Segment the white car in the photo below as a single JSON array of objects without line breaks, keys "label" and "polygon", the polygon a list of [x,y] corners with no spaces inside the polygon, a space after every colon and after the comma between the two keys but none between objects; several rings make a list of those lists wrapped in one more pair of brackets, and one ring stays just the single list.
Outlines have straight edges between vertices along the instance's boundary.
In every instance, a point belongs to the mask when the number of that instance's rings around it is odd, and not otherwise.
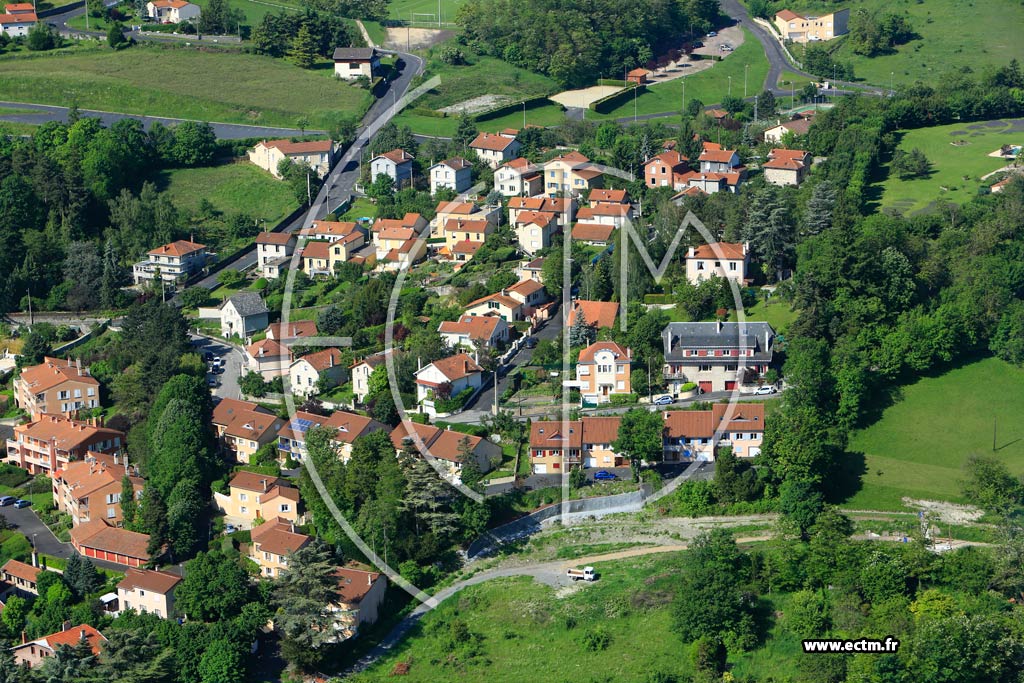
[{"label": "white car", "polygon": [[717,36],[718,35],[716,31],[712,31],[707,34],[707,35],[708,38],[712,38]]},{"label": "white car", "polygon": [[757,388],[754,392],[754,395],[768,395],[776,393],[777,391],[776,387],[771,385],[766,385]]}]

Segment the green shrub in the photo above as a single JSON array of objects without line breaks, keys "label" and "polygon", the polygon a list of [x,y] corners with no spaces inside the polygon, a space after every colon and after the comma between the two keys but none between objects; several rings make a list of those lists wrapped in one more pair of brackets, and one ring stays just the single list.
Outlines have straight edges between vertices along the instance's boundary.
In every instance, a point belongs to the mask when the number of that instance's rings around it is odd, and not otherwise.
[{"label": "green shrub", "polygon": [[636,404],[640,397],[634,393],[629,394],[614,394],[610,396],[610,404],[615,406]]},{"label": "green shrub", "polygon": [[681,386],[679,390],[681,393],[691,391],[697,388],[697,384],[693,382],[687,382]]}]

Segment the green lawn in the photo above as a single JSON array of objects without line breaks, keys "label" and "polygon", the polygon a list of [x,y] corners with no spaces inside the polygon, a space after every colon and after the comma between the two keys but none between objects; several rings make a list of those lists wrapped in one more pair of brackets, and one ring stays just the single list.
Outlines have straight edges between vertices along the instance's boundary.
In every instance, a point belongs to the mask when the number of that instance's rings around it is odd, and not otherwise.
[{"label": "green lawn", "polygon": [[903,132],[899,147],[908,152],[916,147],[922,150],[932,164],[933,172],[926,178],[901,180],[891,173],[882,184],[882,206],[906,213],[921,211],[937,201],[962,203],[977,195],[979,187],[991,185],[993,181],[980,181],[982,176],[1006,165],[1005,160],[986,156],[1004,144],[1024,144],[1024,120],[1018,119],[938,126]]},{"label": "green lawn", "polygon": [[333,111],[362,114],[372,98],[367,92],[332,78],[330,69],[301,70],[284,60],[225,51],[141,45],[117,52],[101,47],[41,54],[19,53],[0,57],[0,92],[6,100],[61,105],[74,101],[83,108],[204,120],[293,127],[300,116],[308,116],[315,127],[321,124],[326,113]]},{"label": "green lawn", "polygon": [[[266,14],[276,14],[282,11],[301,11],[297,5],[286,0],[278,0],[255,2],[251,0],[229,0],[230,8],[243,11],[245,18],[242,24],[256,27]],[[195,4],[205,9],[211,0],[196,0]]]},{"label": "green lawn", "polygon": [[[753,305],[744,309],[746,321],[768,322],[777,333],[785,333],[786,328],[798,317],[799,311],[793,310],[788,302],[783,301],[777,297],[768,304],[760,300]],[[734,321],[738,318],[733,310],[729,319]]]},{"label": "green lawn", "polygon": [[363,21],[363,24],[366,29],[368,35],[375,45],[382,45],[387,39],[387,31],[379,22],[371,21]]},{"label": "green lawn", "polygon": [[[988,65],[1005,65],[1013,58],[1024,61],[1024,42],[1020,36],[1020,27],[1024,25],[1024,5],[1010,0],[927,0],[850,0],[840,5],[851,9],[851,14],[861,8],[906,15],[920,39],[898,47],[895,54],[869,58],[854,54],[849,45],[843,43],[836,52],[835,58],[842,62],[852,62],[856,79],[888,87],[891,73],[895,84],[910,84],[919,80],[928,83],[934,82],[946,73],[968,67],[979,73]],[[830,6],[824,3],[795,0],[785,6],[794,11],[813,10],[823,14]]]},{"label": "green lawn", "polygon": [[960,495],[959,481],[963,476],[962,465],[970,454],[992,454],[994,421],[998,426],[995,455],[1017,475],[1024,473],[1024,429],[1019,418],[1024,411],[1024,370],[992,358],[978,361],[935,378],[926,378],[904,388],[902,399],[886,410],[878,422],[851,435],[849,449],[851,453],[864,453],[867,468],[862,481],[863,488],[843,504],[854,509],[904,509],[900,501],[902,496],[965,502]]},{"label": "green lawn", "polygon": [[780,76],[777,86],[791,91],[795,88],[796,92],[800,90],[809,83],[814,82],[814,80],[791,71],[783,71]]},{"label": "green lawn", "polygon": [[206,168],[178,169],[160,172],[159,184],[165,186],[171,199],[178,208],[190,213],[196,213],[201,199],[207,199],[220,213],[245,213],[264,220],[268,226],[272,226],[296,207],[295,197],[285,183],[275,179],[269,174],[246,161],[237,162]]},{"label": "green lawn", "polygon": [[[457,9],[462,5],[463,0],[395,0],[389,3],[389,18],[405,21],[412,21],[412,13],[422,14],[427,13],[435,15],[433,21],[436,26],[438,12],[440,6],[441,22],[453,23]],[[427,17],[420,16],[416,18],[417,24],[429,25],[431,20]]]},{"label": "green lawn", "polygon": [[[651,674],[661,673],[679,676],[670,680],[690,680],[692,661],[688,647],[671,630],[670,604],[677,585],[678,553],[668,553],[596,564],[601,579],[566,595],[526,577],[498,579],[465,589],[425,616],[403,641],[370,669],[352,678],[357,683],[392,681],[396,664],[402,662],[411,665],[401,680],[410,683],[444,681],[487,681],[491,683],[630,681],[663,680]],[[730,656],[731,673],[739,680],[789,680],[800,643],[780,627],[772,626],[767,645],[750,653]],[[453,652],[445,647],[454,632],[450,625],[457,619],[464,623],[470,633],[479,635],[477,657],[466,657],[465,639],[458,639]],[[610,637],[607,648],[590,651],[582,644],[586,634],[601,629]],[[773,607],[785,607],[786,595],[774,595]],[[616,548],[595,546],[599,553]]]},{"label": "green lawn", "polygon": [[[731,92],[733,96],[743,97],[745,64],[750,66],[747,72],[747,94],[751,96],[761,92],[768,72],[768,63],[761,45],[748,30],[744,29],[745,38],[743,44],[721,62],[716,63],[712,68],[693,75],[649,87],[636,98],[636,111],[638,115],[681,111],[683,90],[682,81],[686,83],[686,100],[698,99],[706,105],[721,102],[729,92],[729,76],[731,76]],[[634,101],[627,101],[608,114],[602,115],[587,111],[587,118],[619,118],[634,116]]]},{"label": "green lawn", "polygon": [[[450,137],[454,134],[458,125],[458,118],[454,116],[441,118],[419,115],[406,111],[395,117],[396,125],[408,125],[413,131],[420,134]],[[526,122],[531,125],[546,126],[559,125],[565,121],[564,112],[560,106],[553,103],[526,111]],[[506,127],[523,128],[523,113],[519,112],[477,123],[478,129],[492,132],[500,130]]]},{"label": "green lawn", "polygon": [[366,217],[375,218],[377,213],[377,207],[370,199],[363,197],[357,197],[350,206],[348,210],[338,219],[342,221],[356,221],[360,218]]},{"label": "green lawn", "polygon": [[483,95],[493,95],[506,96],[511,103],[530,98],[552,94],[560,89],[551,78],[509,64],[493,57],[470,54],[466,65],[454,66],[446,64],[437,59],[429,58],[425,72],[424,81],[437,76],[441,82],[440,86],[429,91],[411,105],[435,110],[459,104]]}]

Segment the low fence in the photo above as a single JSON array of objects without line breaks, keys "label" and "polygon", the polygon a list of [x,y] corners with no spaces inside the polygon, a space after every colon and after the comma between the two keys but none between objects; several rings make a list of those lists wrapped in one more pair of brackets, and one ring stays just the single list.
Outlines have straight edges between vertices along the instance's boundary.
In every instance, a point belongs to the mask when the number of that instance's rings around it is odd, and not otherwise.
[{"label": "low fence", "polygon": [[93,326],[88,332],[74,340],[53,349],[52,352],[55,356],[66,353],[74,349],[106,331],[111,321],[109,320]]},{"label": "low fence", "polygon": [[775,27],[771,23],[764,19],[759,17],[753,17],[753,21],[767,31],[778,43],[782,49],[790,63],[801,69],[803,68],[802,63],[795,59],[777,32]]},{"label": "low fence", "polygon": [[633,85],[603,98],[596,100],[589,105],[590,109],[599,113],[609,113],[617,107],[645,91],[647,86],[641,85]]},{"label": "low fence", "polygon": [[509,104],[503,105],[486,110],[475,115],[476,122],[482,122],[498,118],[515,113],[524,111],[524,106],[527,111],[554,103],[545,96],[541,96]]}]

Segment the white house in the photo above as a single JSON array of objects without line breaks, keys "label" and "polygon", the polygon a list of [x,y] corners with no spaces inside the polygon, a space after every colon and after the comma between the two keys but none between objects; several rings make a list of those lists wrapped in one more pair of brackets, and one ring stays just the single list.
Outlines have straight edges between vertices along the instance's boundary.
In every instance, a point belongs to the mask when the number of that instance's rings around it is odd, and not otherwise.
[{"label": "white house", "polygon": [[30,3],[17,3],[15,4],[5,4],[4,13],[0,15],[0,32],[5,33],[10,37],[25,37],[38,20],[34,5]]},{"label": "white house", "polygon": [[611,341],[593,343],[580,352],[576,372],[576,382],[581,395],[581,401],[595,404],[609,402],[612,395],[631,393],[631,350]]},{"label": "white house", "polygon": [[268,323],[269,310],[260,295],[254,292],[243,292],[234,295],[223,302],[220,307],[221,334],[225,337],[235,336],[246,337],[267,327]]},{"label": "white house", "polygon": [[314,395],[318,393],[317,386],[321,378],[325,378],[329,385],[336,385],[344,381],[347,374],[347,369],[342,363],[341,351],[336,348],[329,348],[296,359],[291,364],[289,370],[290,386],[295,393],[304,396]]},{"label": "white house", "polygon": [[461,353],[435,361],[423,367],[415,373],[415,382],[417,390],[417,402],[422,406],[423,412],[432,415],[436,414],[435,405],[435,398],[440,397],[454,398],[467,389],[478,389],[482,383],[482,368],[467,353]]},{"label": "white house", "polygon": [[741,167],[740,157],[736,151],[725,149],[716,143],[704,142],[702,152],[699,157],[700,169],[701,173],[729,173]]},{"label": "white house", "polygon": [[735,280],[741,285],[747,278],[750,254],[748,244],[719,242],[689,248],[685,259],[687,280],[695,285],[711,277],[724,277]]},{"label": "white house", "polygon": [[352,383],[352,389],[358,403],[364,403],[369,391],[369,378],[375,368],[385,363],[387,358],[387,352],[382,351],[373,354],[355,362],[350,368]]},{"label": "white house", "polygon": [[530,163],[527,159],[520,157],[502,164],[494,173],[495,189],[505,197],[522,196],[531,197],[540,193],[544,187],[540,169]]},{"label": "white house", "polygon": [[371,161],[371,183],[381,174],[388,176],[394,181],[396,187],[401,187],[404,181],[412,181],[413,166],[412,164],[414,157],[402,149],[395,149],[374,157]]},{"label": "white house", "polygon": [[496,169],[506,162],[518,157],[521,147],[514,134],[505,132],[494,134],[481,132],[470,144],[470,148],[474,150],[480,158],[492,168]]},{"label": "white house", "polygon": [[463,314],[458,321],[443,321],[438,328],[440,334],[450,348],[463,347],[473,350],[478,350],[476,346],[477,342],[482,340],[487,347],[494,347],[508,340],[509,328],[505,320],[498,316],[483,315],[477,316]]},{"label": "white house", "polygon": [[345,48],[339,47],[334,49],[333,58],[335,75],[339,78],[347,80],[353,80],[362,76],[372,80],[380,69],[380,57],[375,48]]},{"label": "white house", "polygon": [[179,23],[198,19],[201,14],[201,8],[197,5],[181,0],[152,0],[146,4],[148,16],[159,23]]},{"label": "white house", "polygon": [[276,178],[281,178],[278,168],[281,160],[288,159],[295,163],[301,164],[309,167],[321,178],[325,177],[329,172],[333,160],[334,144],[331,140],[323,140],[307,142],[292,142],[288,140],[273,140],[259,142],[248,154],[250,162],[269,172]]},{"label": "white house", "polygon": [[198,272],[206,265],[210,255],[204,245],[184,240],[179,240],[148,251],[147,260],[135,264],[133,268],[134,282],[138,284],[159,278],[165,282],[172,283],[185,279]]},{"label": "white house", "polygon": [[436,194],[439,189],[446,187],[451,189],[458,193],[462,193],[469,189],[472,183],[472,171],[471,164],[463,158],[453,157],[431,166],[429,170],[431,194]]},{"label": "white house", "polygon": [[294,234],[275,232],[260,232],[255,241],[257,249],[257,269],[262,277],[269,279],[275,279],[281,276],[286,267],[298,241]]}]

